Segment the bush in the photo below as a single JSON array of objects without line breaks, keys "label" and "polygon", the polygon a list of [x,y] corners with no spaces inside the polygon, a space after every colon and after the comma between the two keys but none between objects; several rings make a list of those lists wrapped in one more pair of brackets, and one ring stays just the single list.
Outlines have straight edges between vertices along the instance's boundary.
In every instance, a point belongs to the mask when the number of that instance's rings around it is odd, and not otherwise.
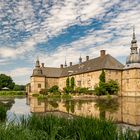
[{"label": "bush", "polygon": [[80,87],[76,88],[75,92],[81,94],[81,93],[85,93],[85,95],[88,91],[88,88],[83,88]]},{"label": "bush", "polygon": [[59,87],[57,85],[55,85],[53,86],[49,89],[50,94],[51,93],[55,93],[53,94],[58,93],[59,93]]},{"label": "bush", "polygon": [[99,78],[100,79],[99,83],[100,84],[95,86],[95,91],[96,95],[100,96],[101,95],[107,95],[110,94],[108,95],[114,94],[112,95],[116,94],[115,95],[118,93],[119,89],[119,85],[116,81],[112,80],[111,80],[107,82],[106,83],[105,77],[105,73],[103,70]]},{"label": "bush", "polygon": [[41,89],[40,94],[44,95],[48,95],[48,89]]},{"label": "bush", "polygon": [[107,82],[106,87],[107,92],[110,94],[116,95],[119,89],[119,85],[116,81],[112,80],[111,80]]}]

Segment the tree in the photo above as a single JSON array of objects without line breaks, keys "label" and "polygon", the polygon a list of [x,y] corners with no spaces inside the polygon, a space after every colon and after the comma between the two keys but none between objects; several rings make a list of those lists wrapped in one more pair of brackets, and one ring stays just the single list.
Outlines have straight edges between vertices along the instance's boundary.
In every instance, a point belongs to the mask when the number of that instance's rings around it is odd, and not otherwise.
[{"label": "tree", "polygon": [[102,72],[99,78],[100,82],[99,80],[99,85],[96,85],[95,87],[95,91],[97,95],[102,95],[113,94],[117,94],[117,93],[119,89],[119,85],[116,81],[112,80],[111,80],[107,82],[106,83],[105,77],[105,73],[102,69]]},{"label": "tree", "polygon": [[25,91],[25,86],[23,85],[14,85],[14,86],[13,90],[18,91]]},{"label": "tree", "polygon": [[71,79],[71,90],[74,91],[75,85],[75,80],[73,76]]},{"label": "tree", "polygon": [[8,76],[4,74],[0,74],[0,89],[1,89],[5,87],[10,88],[8,89],[13,89],[15,84],[10,76]]},{"label": "tree", "polygon": [[100,79],[99,84],[100,85],[101,85],[106,82],[105,77],[105,73],[103,69],[102,72],[99,77],[99,81]]},{"label": "tree", "polygon": [[66,88],[70,88],[70,81],[69,76],[66,80]]},{"label": "tree", "polygon": [[99,77],[99,86],[97,86],[95,87],[95,91],[97,95],[105,95],[107,93],[106,89],[106,85],[105,80],[106,82],[105,77],[105,73],[103,69],[102,72]]}]

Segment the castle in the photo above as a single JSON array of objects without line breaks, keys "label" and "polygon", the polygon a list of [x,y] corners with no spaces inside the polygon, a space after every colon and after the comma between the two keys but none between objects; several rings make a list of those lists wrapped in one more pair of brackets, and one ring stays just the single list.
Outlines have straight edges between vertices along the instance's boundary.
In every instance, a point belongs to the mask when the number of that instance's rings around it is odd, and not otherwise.
[{"label": "castle", "polygon": [[99,83],[99,77],[103,69],[105,71],[106,77],[106,81],[111,80],[109,79],[116,80],[119,84],[120,88],[119,95],[122,96],[140,96],[140,52],[138,52],[137,41],[135,35],[135,31],[133,28],[133,36],[130,49],[131,49],[130,55],[127,57],[125,66],[109,54],[108,53],[107,55],[105,50],[101,50],[100,52],[100,56],[96,58],[92,59],[89,59],[89,56],[86,56],[86,61],[83,62],[81,56],[79,59],[79,63],[75,65],[73,65],[71,61],[69,66],[67,66],[65,62],[64,67],[61,63],[60,68],[49,67],[45,67],[43,62],[41,66],[39,60],[36,61],[36,64],[31,77],[30,82],[27,86],[27,91],[29,95],[31,95],[35,93],[40,93],[38,92],[42,89],[49,88],[57,84],[62,91],[65,86],[66,86],[66,79],[69,77],[74,77],[75,79],[75,86],[78,87],[85,87],[93,90],[95,86]]}]

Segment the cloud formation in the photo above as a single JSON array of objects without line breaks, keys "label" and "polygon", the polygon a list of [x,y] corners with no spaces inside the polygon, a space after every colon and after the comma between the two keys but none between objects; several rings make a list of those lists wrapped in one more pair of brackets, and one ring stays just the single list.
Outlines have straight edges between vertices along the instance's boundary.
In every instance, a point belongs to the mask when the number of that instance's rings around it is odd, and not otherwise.
[{"label": "cloud formation", "polygon": [[[30,75],[33,64],[37,56],[40,56],[41,61],[45,62],[47,66],[58,66],[62,63],[64,63],[65,56],[67,56],[67,62],[73,61],[75,64],[78,60],[80,54],[84,57],[89,54],[90,58],[98,57],[100,49],[106,49],[107,52],[121,60],[120,58],[125,57],[129,54],[130,43],[132,36],[132,26],[135,25],[136,27],[136,34],[138,42],[140,42],[140,7],[139,0],[95,0],[97,1],[89,0],[34,0],[19,0],[21,1],[16,0],[12,1],[6,0],[0,0],[0,22],[0,67],[4,66],[4,70],[0,68],[0,71],[7,73],[14,77],[15,81],[19,82],[18,78],[21,77],[20,82],[23,83],[28,80],[23,77]],[[53,43],[47,43],[52,40],[53,40]],[[21,60],[22,62],[22,68],[21,65]]]}]

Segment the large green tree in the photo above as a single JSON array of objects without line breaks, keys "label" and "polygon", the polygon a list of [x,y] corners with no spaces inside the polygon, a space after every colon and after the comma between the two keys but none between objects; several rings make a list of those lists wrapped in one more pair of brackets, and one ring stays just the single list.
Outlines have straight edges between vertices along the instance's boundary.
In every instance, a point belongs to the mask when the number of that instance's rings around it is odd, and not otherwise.
[{"label": "large green tree", "polygon": [[0,89],[1,89],[5,87],[10,88],[8,89],[13,89],[15,84],[10,76],[8,76],[4,74],[0,74]]}]

